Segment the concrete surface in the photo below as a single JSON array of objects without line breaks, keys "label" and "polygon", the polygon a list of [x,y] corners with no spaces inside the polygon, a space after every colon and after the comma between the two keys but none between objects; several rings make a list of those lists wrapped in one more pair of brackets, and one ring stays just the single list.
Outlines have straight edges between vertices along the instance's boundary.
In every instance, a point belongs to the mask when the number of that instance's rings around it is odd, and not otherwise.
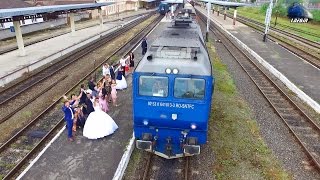
[{"label": "concrete surface", "polygon": [[[19,56],[18,50],[11,51],[0,56],[0,86],[3,86],[8,83],[15,79],[20,77],[24,74],[32,71],[74,50],[95,39],[99,38],[99,36],[110,32],[120,25],[126,22],[126,21],[118,22],[111,22],[103,25],[102,28],[99,25],[79,30],[75,32],[74,37],[70,33],[59,36],[25,47],[26,52],[27,56]],[[138,12],[132,12],[131,14],[135,15],[138,13],[144,13],[147,11],[143,10]],[[129,16],[128,14],[124,14],[123,17]]]},{"label": "concrete surface", "polygon": [[[262,41],[262,36],[249,27],[239,22],[236,22],[236,26],[232,25],[232,19],[228,18],[224,21],[223,16],[219,16],[215,13],[216,14],[211,14],[211,18],[218,24],[222,26],[238,39],[245,44],[281,73],[295,85],[309,96],[315,101],[319,103],[320,101],[320,69],[317,68],[293,54],[276,43],[269,40],[266,43]],[[201,8],[203,12],[205,11]]]},{"label": "concrete surface", "polygon": [[[113,178],[125,149],[128,144],[133,132],[132,127],[132,79],[130,73],[126,78],[128,85],[128,89],[122,91],[118,91],[118,102],[120,102],[120,107],[111,107],[109,115],[113,118],[120,128],[112,135],[96,140],[89,140],[82,136],[82,131],[77,131],[76,141],[70,143],[67,139],[67,133],[66,131],[55,141],[39,159],[26,173],[21,179],[25,180],[42,179],[85,179],[108,180]],[[160,34],[164,26],[160,24],[148,37],[148,45],[150,45]],[[135,66],[142,58],[140,46],[134,51],[135,57]]]}]

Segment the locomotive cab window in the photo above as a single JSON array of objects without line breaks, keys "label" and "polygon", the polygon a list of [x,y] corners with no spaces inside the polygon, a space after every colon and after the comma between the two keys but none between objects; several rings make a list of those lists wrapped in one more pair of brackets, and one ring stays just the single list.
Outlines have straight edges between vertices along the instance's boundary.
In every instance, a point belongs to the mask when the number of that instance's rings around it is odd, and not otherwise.
[{"label": "locomotive cab window", "polygon": [[169,96],[168,95],[168,79],[167,77],[151,76],[140,76],[139,81],[139,95],[146,96],[165,97]]},{"label": "locomotive cab window", "polygon": [[185,78],[175,78],[174,89],[174,96],[177,98],[197,99],[204,99],[205,91],[205,80],[203,79]]}]

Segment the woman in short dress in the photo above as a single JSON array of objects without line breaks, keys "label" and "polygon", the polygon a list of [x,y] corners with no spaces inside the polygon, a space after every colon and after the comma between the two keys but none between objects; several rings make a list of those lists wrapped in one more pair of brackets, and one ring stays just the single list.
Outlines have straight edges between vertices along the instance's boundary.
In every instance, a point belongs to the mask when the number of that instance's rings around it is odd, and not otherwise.
[{"label": "woman in short dress", "polygon": [[99,102],[103,111],[106,112],[110,111],[109,110],[107,99],[107,93],[105,88],[102,88],[100,93],[99,94]]},{"label": "woman in short dress", "polygon": [[116,87],[117,85],[115,80],[112,80],[111,89],[111,95],[112,101],[114,106],[118,106],[117,103],[117,92]]}]

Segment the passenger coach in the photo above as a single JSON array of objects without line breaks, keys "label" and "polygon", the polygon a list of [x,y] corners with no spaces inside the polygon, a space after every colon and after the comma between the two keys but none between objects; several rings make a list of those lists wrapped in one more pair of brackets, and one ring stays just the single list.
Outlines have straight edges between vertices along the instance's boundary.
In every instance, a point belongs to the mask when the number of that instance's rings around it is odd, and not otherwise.
[{"label": "passenger coach", "polygon": [[200,154],[200,145],[207,143],[208,122],[210,114],[214,81],[210,62],[199,26],[191,19],[187,11],[182,11],[185,13],[180,14],[173,23],[166,23],[167,28],[163,32],[161,36],[154,42],[136,68],[133,74],[133,109],[134,131],[137,148],[152,152],[164,158],[174,158],[193,155]]}]

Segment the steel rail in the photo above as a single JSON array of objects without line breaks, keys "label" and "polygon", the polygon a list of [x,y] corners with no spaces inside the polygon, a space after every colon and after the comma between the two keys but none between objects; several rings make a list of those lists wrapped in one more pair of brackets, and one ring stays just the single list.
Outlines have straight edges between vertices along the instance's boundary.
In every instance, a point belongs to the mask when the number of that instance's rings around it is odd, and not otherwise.
[{"label": "steel rail", "polygon": [[184,175],[184,180],[189,180],[190,179],[189,176],[190,162],[190,158],[192,157],[184,157],[185,159]]},{"label": "steel rail", "polygon": [[[70,33],[70,31],[68,28],[67,32],[62,32],[52,35],[42,38],[38,40],[33,41],[25,43],[24,46],[26,47],[43,41],[47,40],[63,35]],[[122,18],[118,18],[110,21],[106,21],[103,23],[106,23],[115,22],[120,20],[129,19],[134,17],[141,16],[145,14],[150,13],[148,12],[146,13],[144,13],[136,15],[126,17]],[[13,51],[18,49],[18,46],[15,45],[15,46],[2,49],[2,51],[0,48],[0,55]],[[80,30],[96,26],[98,25],[96,24],[92,25],[86,26],[78,28],[76,29],[79,30]],[[58,28],[53,28],[53,30],[56,29]],[[42,31],[41,29],[40,31]]]},{"label": "steel rail", "polygon": [[[215,28],[211,24],[210,30],[215,34],[220,37],[224,45],[228,51],[234,58],[242,68],[248,75],[253,82],[257,87],[264,97],[282,120],[304,150],[306,154],[313,162],[318,171],[320,171],[320,152],[316,150],[318,145],[320,141],[320,128],[318,124],[304,113],[292,99],[266,74],[264,72],[245,52],[235,45],[236,43],[229,39],[228,35],[226,35],[222,30]],[[201,14],[201,20],[204,21],[203,16],[205,15]]]},{"label": "steel rail", "polygon": [[[91,43],[80,50],[77,51],[69,55],[64,59],[37,73],[37,74],[30,78],[30,82],[33,78],[37,80],[33,82],[32,81],[29,86],[27,80],[23,82],[23,83],[19,85],[18,89],[19,89],[20,86],[21,88],[22,89],[18,90],[9,88],[5,91],[10,95],[0,102],[0,106],[7,102],[11,100],[27,90],[31,88],[55,74],[59,72],[80,59],[89,53],[93,50],[98,48],[104,44],[114,39],[119,35],[120,35],[133,27],[135,22],[141,22],[145,19],[151,16],[151,14],[148,15],[141,19],[139,19],[125,26],[117,31],[110,33],[100,39],[96,41],[93,41],[96,43]],[[20,106],[17,110],[14,110],[10,113],[4,117],[0,119],[0,124],[4,122],[8,119],[19,110],[23,108],[25,104],[32,102],[35,98],[32,98],[22,105],[23,107]],[[3,93],[2,93],[2,98],[7,94]],[[27,84],[27,86],[23,87],[24,84]],[[41,91],[44,92],[46,91]]]},{"label": "steel rail", "polygon": [[[98,41],[100,41],[103,39],[99,39],[95,41],[90,43],[89,43],[82,47],[77,49],[72,52],[65,55],[59,58],[60,60],[57,62],[51,64],[51,62],[48,67],[45,68],[35,72],[28,76],[27,79],[31,79],[30,78],[35,76],[52,67],[53,66],[57,66],[58,63],[62,63],[61,61],[65,60],[71,57],[80,53],[82,53],[83,50]],[[11,88],[19,85],[25,81],[26,81],[26,79],[22,79],[16,83],[11,84],[4,88],[0,90],[1,95],[2,94],[7,91],[11,89]],[[132,25],[135,21],[134,21],[125,25],[121,28],[115,31],[109,33],[102,37],[107,38],[105,37],[110,36],[115,35],[116,32],[121,31],[121,29],[126,28],[130,29],[126,26],[128,26]],[[2,99],[6,99],[4,98],[0,96],[1,102],[0,100],[0,105],[6,102]],[[149,13],[149,15],[150,15],[154,14],[153,10],[152,12]],[[44,77],[43,79],[39,79],[39,83],[41,81],[45,79]],[[34,82],[34,83],[38,83],[38,82]],[[138,21],[139,19],[135,20]],[[59,68],[59,67],[60,66],[56,67]],[[72,63],[71,61],[70,64]],[[143,16],[142,14],[141,16]]]},{"label": "steel rail", "polygon": [[[162,18],[162,16],[160,16],[157,18],[144,28],[138,32],[135,36],[130,39],[127,44],[123,45],[116,50],[101,63],[95,68],[87,74],[79,81],[65,93],[65,95],[69,93],[85,80],[88,77],[93,74],[107,61],[112,57],[125,48],[131,41],[135,41],[132,46],[126,53],[127,54],[138,45],[144,36],[154,27],[159,23]],[[9,173],[4,177],[4,179],[8,179],[12,178],[27,161],[41,148],[43,144],[49,140],[48,138],[55,132],[58,127],[62,126],[64,120],[63,118],[59,120],[59,121],[40,141],[39,143],[35,145],[31,151],[19,161],[15,167],[11,169]],[[16,134],[13,137],[0,147],[0,152],[2,152],[12,144],[18,137],[18,135],[21,135],[29,129],[27,128],[31,128],[31,125],[35,124],[36,122],[39,118],[36,118]],[[57,104],[62,98],[60,98],[53,104]],[[45,112],[49,109],[53,109],[53,106],[49,106]],[[37,116],[40,117],[41,115]]]},{"label": "steel rail", "polygon": [[[288,50],[292,53],[303,59],[316,67],[320,69],[320,58],[317,56],[313,54],[295,46],[282,39],[283,37],[282,38],[273,34],[269,34],[269,39],[271,39],[273,41],[278,43],[279,45]],[[254,24],[254,22],[242,20],[243,19],[239,18],[238,21],[243,23],[252,28],[257,30],[259,34],[263,35],[264,29],[263,31],[263,27],[261,27],[261,25]],[[319,47],[311,46],[313,47],[319,50]],[[297,39],[296,39],[296,40],[300,41]],[[301,46],[303,46],[302,43]],[[295,37],[290,37],[293,38]]]},{"label": "steel rail", "polygon": [[4,122],[14,115],[15,114],[22,109],[27,105],[36,99],[40,96],[47,92],[49,90],[56,85],[66,78],[69,75],[66,75],[60,78],[49,86],[38,93],[37,94],[37,95],[32,98],[24,103],[16,109],[15,110],[8,114],[4,117],[0,119],[0,124]]},{"label": "steel rail", "polygon": [[[316,42],[295,34],[270,26],[270,28],[271,30],[287,36],[291,38],[295,39],[309,45],[310,46],[315,48],[318,49],[320,48],[320,44]],[[266,26],[262,23],[242,16],[237,17],[237,20],[244,21],[246,21],[254,24],[259,26],[259,27],[263,28]],[[232,16],[228,15],[229,18],[232,18]]]},{"label": "steel rail", "polygon": [[154,154],[153,153],[149,153],[147,160],[147,161],[143,175],[143,176],[142,180],[147,180],[148,179],[148,175],[151,168],[151,164]]},{"label": "steel rail", "polygon": [[[291,30],[294,31],[301,33],[318,38],[320,38],[320,35],[318,34],[313,33],[299,29],[289,26],[281,24],[278,24],[278,25]],[[282,29],[275,27],[269,27],[274,30],[278,30],[283,32],[288,33],[294,36],[305,39],[306,40],[314,43],[320,45],[320,43],[313,41],[312,41],[308,39],[293,33],[294,32],[289,32],[285,31]],[[250,19],[246,17],[239,15],[237,15],[237,19],[239,18],[250,21],[250,22],[257,23],[263,26],[265,26],[266,25],[253,19]],[[229,18],[233,18],[233,14],[229,13],[227,15]]]}]

